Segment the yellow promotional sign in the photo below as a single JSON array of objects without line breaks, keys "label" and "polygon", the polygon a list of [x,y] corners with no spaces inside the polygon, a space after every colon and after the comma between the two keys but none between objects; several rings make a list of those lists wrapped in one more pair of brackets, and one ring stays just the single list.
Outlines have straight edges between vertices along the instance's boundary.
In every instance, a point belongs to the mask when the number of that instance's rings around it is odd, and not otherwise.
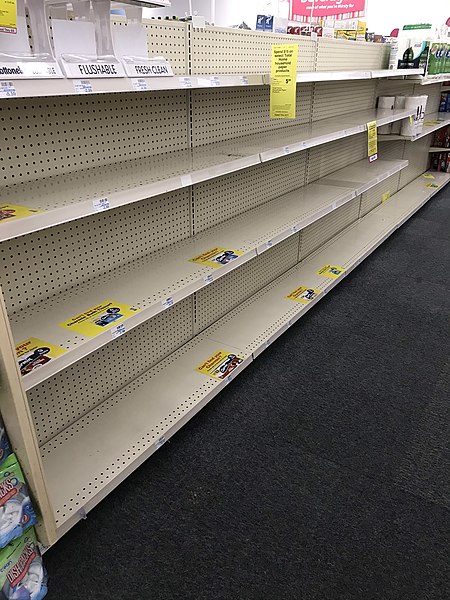
[{"label": "yellow promotional sign", "polygon": [[391,197],[391,193],[392,192],[388,191],[382,194],[382,203],[383,203],[387,202],[390,198]]},{"label": "yellow promotional sign", "polygon": [[426,173],[422,175],[423,178],[430,179],[435,179],[434,175],[433,175],[429,173]]},{"label": "yellow promotional sign", "polygon": [[368,139],[368,152],[369,162],[373,162],[378,158],[377,141],[377,125],[376,121],[372,121],[367,123]]},{"label": "yellow promotional sign", "polygon": [[245,253],[227,248],[219,247],[215,247],[189,260],[191,262],[214,268],[218,268],[225,265],[243,255]]},{"label": "yellow promotional sign", "polygon": [[66,349],[35,338],[31,338],[15,346],[21,375],[23,376],[44,365],[51,360],[60,356],[66,352]]},{"label": "yellow promotional sign", "polygon": [[439,186],[439,184],[431,183],[426,184],[426,187],[429,188],[438,188]]},{"label": "yellow promotional sign", "polygon": [[43,211],[22,206],[11,204],[0,204],[0,224],[13,220],[29,216],[33,214],[43,212]]},{"label": "yellow promotional sign", "polygon": [[308,288],[303,286],[299,286],[291,292],[286,297],[287,299],[295,301],[299,303],[305,304],[309,304],[313,300],[320,294],[320,291],[312,288]]},{"label": "yellow promotional sign", "polygon": [[75,316],[64,322],[58,325],[62,327],[88,337],[93,337],[105,330],[109,329],[139,311],[141,309],[113,301],[107,300]]},{"label": "yellow promotional sign", "polygon": [[298,54],[298,44],[274,44],[272,48],[271,79],[270,94],[270,118],[285,119],[294,119],[296,115],[296,85]]},{"label": "yellow promotional sign", "polygon": [[0,0],[0,32],[16,34],[17,32],[17,9],[16,0]]},{"label": "yellow promotional sign", "polygon": [[332,265],[326,265],[320,269],[317,273],[319,275],[333,279],[337,278],[345,272],[345,269],[341,267]]},{"label": "yellow promotional sign", "polygon": [[196,369],[196,371],[213,378],[221,380],[226,379],[236,367],[243,362],[243,358],[234,354],[222,350],[218,350],[201,364]]}]

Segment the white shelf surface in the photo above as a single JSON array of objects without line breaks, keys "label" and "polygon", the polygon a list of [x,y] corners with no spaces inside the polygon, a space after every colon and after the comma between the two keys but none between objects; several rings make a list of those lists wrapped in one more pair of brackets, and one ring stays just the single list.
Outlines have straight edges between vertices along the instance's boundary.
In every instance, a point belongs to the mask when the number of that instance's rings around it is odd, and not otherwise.
[{"label": "white shelf surface", "polygon": [[[434,174],[438,188],[427,188],[427,179],[419,177],[385,203],[348,228],[311,256],[265,288],[204,332],[48,442],[41,448],[45,473],[60,537],[178,430],[186,422],[227,385],[229,379],[220,381],[199,373],[194,369],[215,352],[221,350],[241,356],[244,360],[231,375],[230,379],[238,374],[254,358],[328,292],[443,186],[450,180],[450,175]],[[286,299],[287,294],[301,284],[321,291],[308,306]],[[316,272],[326,264],[338,265],[346,269],[345,275],[333,280],[319,276]]]},{"label": "white shelf surface", "polygon": [[[81,78],[90,80],[93,94],[104,94],[130,92],[175,90],[190,89],[204,89],[214,87],[238,87],[270,85],[270,74],[234,74],[176,75],[172,77],[100,78]],[[62,78],[48,79],[22,79],[12,81],[16,91],[16,97],[22,98],[79,95],[79,91],[75,89],[73,79]],[[298,72],[296,81],[300,83],[312,82],[353,80],[377,78],[401,77],[413,75],[421,75],[424,71],[420,69],[402,70],[359,70],[316,72]],[[137,79],[145,81],[147,90],[143,90],[139,85],[136,90],[135,83]]]},{"label": "white shelf surface", "polygon": [[37,181],[21,183],[0,189],[2,204],[13,204],[43,211],[24,218],[0,221],[0,242],[93,214],[97,211],[96,206],[100,198],[107,198],[111,209],[208,180],[292,153],[365,131],[367,122],[376,120],[379,126],[407,117],[412,113],[408,110],[367,110],[321,120],[312,124],[300,125],[212,144],[189,150],[182,150],[150,157],[81,170],[76,172],[43,178]]},{"label": "white shelf surface", "polygon": [[[75,95],[80,95],[80,92],[75,90],[74,83],[81,79],[90,81],[93,94],[104,94],[130,92],[139,93],[143,91],[157,91],[191,89],[201,89],[213,87],[232,87],[259,86],[264,85],[264,76],[256,74],[243,74],[241,75],[177,75],[172,77],[100,78],[91,78],[87,77],[76,79],[57,78],[53,79],[24,79],[12,81],[16,91],[16,97],[28,98],[35,97],[45,97]],[[145,81],[146,89],[134,89],[136,80]]]},{"label": "white shelf surface", "polygon": [[449,82],[450,80],[450,73],[445,73],[447,74],[427,75],[423,75],[418,77],[414,77],[414,79],[419,79],[421,85],[427,85],[439,83]]},{"label": "white shelf surface", "polygon": [[450,152],[450,147],[446,148],[442,147],[431,146],[428,151],[430,153],[431,153]]},{"label": "white shelf surface", "polygon": [[393,134],[379,135],[379,141],[402,140],[414,142],[450,124],[450,113],[439,112],[426,115],[422,132],[415,136],[405,136]]},{"label": "white shelf surface", "polygon": [[[30,389],[80,359],[113,340],[110,328],[103,330],[94,337],[83,336],[58,325],[76,315],[107,300],[139,307],[139,311],[122,321],[128,330],[140,324],[234,269],[329,213],[408,165],[405,160],[368,162],[363,160],[336,172],[305,187],[275,199],[193,237],[126,264],[10,316],[11,325],[16,345],[32,337],[68,349],[65,353],[23,377],[24,389]],[[189,261],[193,258],[215,247],[229,249],[241,253],[238,258],[217,269]]]}]

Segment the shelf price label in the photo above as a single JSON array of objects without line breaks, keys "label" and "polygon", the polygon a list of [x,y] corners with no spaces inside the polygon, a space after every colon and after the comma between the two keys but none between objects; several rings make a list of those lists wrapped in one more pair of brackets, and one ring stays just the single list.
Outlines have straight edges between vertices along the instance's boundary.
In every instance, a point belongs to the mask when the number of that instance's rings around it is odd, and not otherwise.
[{"label": "shelf price label", "polygon": [[92,84],[90,80],[74,80],[73,83],[75,93],[79,94],[92,93],[93,93],[93,91]]},{"label": "shelf price label", "polygon": [[17,96],[17,94],[16,89],[13,82],[9,81],[3,81],[1,82],[0,83],[0,98],[18,97]]},{"label": "shelf price label", "polygon": [[283,119],[295,119],[296,113],[296,83],[298,55],[298,44],[273,44],[272,49],[271,76],[270,93],[270,118]]},{"label": "shelf price label", "polygon": [[214,379],[223,380],[227,379],[234,370],[237,367],[245,360],[241,357],[232,353],[223,350],[219,350],[208,358],[200,365],[195,370]]},{"label": "shelf price label", "polygon": [[219,247],[215,247],[189,260],[190,261],[205,266],[216,268],[222,267],[235,260],[245,253],[227,248]]},{"label": "shelf price label", "polygon": [[0,224],[13,220],[23,218],[34,214],[44,212],[39,209],[35,209],[23,206],[11,204],[0,204]]},{"label": "shelf price label", "polygon": [[107,300],[59,324],[59,326],[79,334],[89,337],[94,337],[103,331],[114,328],[112,332],[113,337],[117,337],[125,332],[125,327],[118,327],[119,323],[139,311],[139,308],[109,300]]},{"label": "shelf price label", "polygon": [[287,299],[303,304],[309,304],[313,300],[320,294],[320,290],[315,290],[317,289],[310,288],[303,286],[299,286],[288,294],[286,297]]},{"label": "shelf price label", "polygon": [[23,377],[37,368],[41,367],[53,359],[58,357],[65,353],[67,349],[49,343],[36,338],[31,338],[16,345],[16,353],[21,374]]},{"label": "shelf price label", "polygon": [[368,154],[369,162],[373,162],[373,161],[377,160],[378,156],[377,141],[377,125],[376,121],[372,121],[367,123],[368,141]]},{"label": "shelf price label", "polygon": [[336,279],[344,273],[346,269],[342,267],[328,264],[323,267],[318,271],[317,270],[317,275],[323,276],[332,279]]},{"label": "shelf price label", "polygon": [[16,0],[2,0],[0,3],[0,32],[2,33],[17,34],[17,5]]},{"label": "shelf price label", "polygon": [[93,207],[96,213],[97,212],[102,212],[109,209],[110,207],[109,199],[105,197],[106,198],[101,198],[93,201]]},{"label": "shelf price label", "polygon": [[392,192],[388,191],[382,194],[382,203],[384,203],[388,201],[391,197],[391,193]]}]

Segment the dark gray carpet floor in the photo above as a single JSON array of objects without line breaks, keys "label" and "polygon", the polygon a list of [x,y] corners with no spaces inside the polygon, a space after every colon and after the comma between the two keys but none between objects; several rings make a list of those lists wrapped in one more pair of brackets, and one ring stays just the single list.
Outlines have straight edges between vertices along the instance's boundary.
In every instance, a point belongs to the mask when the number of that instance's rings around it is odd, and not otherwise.
[{"label": "dark gray carpet floor", "polygon": [[450,600],[450,466],[449,443],[450,401],[450,189],[443,190],[427,205],[245,371],[183,429],[44,556],[50,576],[49,600],[129,599],[134,600]]}]

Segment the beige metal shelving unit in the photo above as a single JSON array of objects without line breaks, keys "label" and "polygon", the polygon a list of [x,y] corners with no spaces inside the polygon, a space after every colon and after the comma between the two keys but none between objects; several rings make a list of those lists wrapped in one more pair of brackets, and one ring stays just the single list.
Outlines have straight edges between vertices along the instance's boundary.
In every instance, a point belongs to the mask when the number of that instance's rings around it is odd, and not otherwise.
[{"label": "beige metal shelving unit", "polygon": [[[130,80],[95,80],[94,94],[76,95],[70,80],[46,81],[38,91],[34,82],[17,82],[18,98],[2,99],[2,202],[42,211],[0,224],[1,335],[2,409],[14,446],[24,466],[42,516],[39,533],[42,543],[51,545],[134,470],[271,343],[332,288],[445,183],[449,177],[421,178],[428,161],[429,135],[412,144],[400,139],[380,143],[379,161],[368,164],[366,122],[376,120],[379,125],[406,117],[409,112],[385,113],[375,112],[377,94],[391,90],[414,91],[416,83],[387,72],[385,46],[337,40],[319,40],[219,28],[193,29],[184,23],[147,23],[151,53],[165,55],[174,67],[175,79],[165,82],[149,80],[148,91],[133,91]],[[288,122],[270,120],[268,76],[272,43],[299,44],[297,118]],[[138,308],[135,313],[92,337],[60,327],[60,323],[107,300]],[[63,348],[66,352],[20,378],[14,346],[32,337]],[[243,359],[223,380],[209,377],[195,369],[219,350]],[[217,268],[191,260],[212,249],[234,251],[235,259]],[[319,292],[302,304],[285,297],[300,285]],[[316,273],[327,263],[345,268],[342,276],[332,280]],[[438,110],[438,86],[430,86],[429,112]]]}]

